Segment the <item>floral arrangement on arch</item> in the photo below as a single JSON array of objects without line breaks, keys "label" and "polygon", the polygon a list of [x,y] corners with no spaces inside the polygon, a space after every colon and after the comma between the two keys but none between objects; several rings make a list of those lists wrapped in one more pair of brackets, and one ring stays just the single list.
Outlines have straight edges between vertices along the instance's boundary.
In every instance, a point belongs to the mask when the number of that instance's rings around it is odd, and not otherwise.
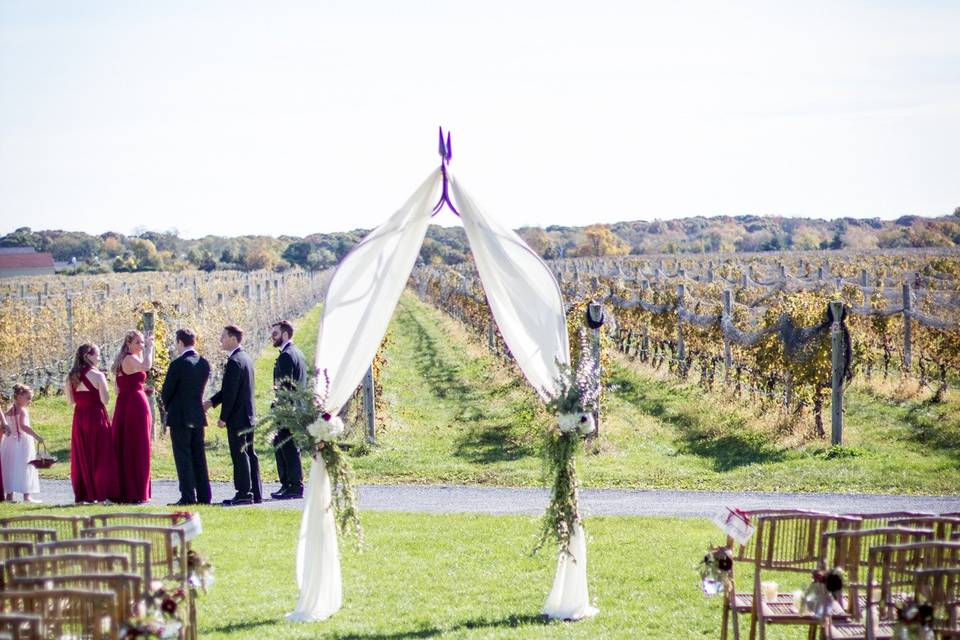
[{"label": "floral arrangement on arch", "polygon": [[557,426],[546,431],[543,450],[545,475],[553,478],[551,499],[544,517],[540,536],[534,548],[535,553],[551,538],[556,541],[561,550],[568,553],[571,536],[581,519],[579,511],[575,458],[584,436],[594,431],[596,426],[593,414],[598,409],[601,390],[600,365],[593,357],[585,330],[580,331],[580,357],[575,369],[568,364],[557,361],[558,372],[554,389],[544,389],[547,410],[557,415]]},{"label": "floral arrangement on arch", "polygon": [[[345,433],[345,425],[340,417],[327,410],[326,403],[331,383],[326,369],[310,375],[306,385],[293,387],[279,386],[275,388],[275,400],[268,414],[263,421],[278,429],[285,428],[290,431],[291,437],[301,450],[310,451],[313,456],[322,458],[330,476],[333,490],[333,506],[340,534],[352,534],[358,545],[362,545],[362,532],[356,502],[353,469],[340,443]],[[314,393],[316,376],[323,375],[324,384],[322,393]]]}]

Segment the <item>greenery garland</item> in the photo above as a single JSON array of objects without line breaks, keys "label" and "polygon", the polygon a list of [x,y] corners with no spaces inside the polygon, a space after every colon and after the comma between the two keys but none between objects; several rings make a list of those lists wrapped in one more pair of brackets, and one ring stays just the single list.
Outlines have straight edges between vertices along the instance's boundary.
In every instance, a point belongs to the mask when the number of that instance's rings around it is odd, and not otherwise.
[{"label": "greenery garland", "polygon": [[[358,547],[362,547],[363,537],[356,500],[354,471],[340,444],[335,441],[315,438],[309,428],[319,422],[338,418],[324,411],[322,401],[326,394],[319,396],[314,393],[315,377],[311,375],[306,385],[292,389],[284,387],[275,388],[276,396],[270,411],[259,423],[289,430],[293,440],[301,450],[310,451],[312,456],[321,456],[329,474],[332,486],[332,504],[339,534],[353,536]],[[325,384],[329,390],[329,379]],[[283,446],[284,441],[275,446]]]}]

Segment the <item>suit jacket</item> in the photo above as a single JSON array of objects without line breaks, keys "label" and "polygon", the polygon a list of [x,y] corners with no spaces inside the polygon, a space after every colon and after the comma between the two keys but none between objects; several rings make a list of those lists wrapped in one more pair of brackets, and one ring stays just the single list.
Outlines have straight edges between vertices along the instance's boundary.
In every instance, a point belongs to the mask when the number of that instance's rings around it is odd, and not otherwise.
[{"label": "suit jacket", "polygon": [[293,343],[290,343],[281,351],[275,362],[273,372],[274,388],[284,387],[289,389],[306,386],[307,380],[307,368],[304,355]]},{"label": "suit jacket", "polygon": [[161,392],[161,398],[166,411],[166,424],[171,428],[198,427],[207,426],[206,416],[203,407],[203,393],[210,374],[210,366],[207,360],[200,356],[194,351],[189,351],[172,361],[169,366]]},{"label": "suit jacket", "polygon": [[221,406],[220,418],[230,429],[246,429],[255,425],[254,395],[255,389],[254,366],[252,359],[242,348],[238,348],[229,358],[226,364],[221,390],[210,399],[212,406]]}]

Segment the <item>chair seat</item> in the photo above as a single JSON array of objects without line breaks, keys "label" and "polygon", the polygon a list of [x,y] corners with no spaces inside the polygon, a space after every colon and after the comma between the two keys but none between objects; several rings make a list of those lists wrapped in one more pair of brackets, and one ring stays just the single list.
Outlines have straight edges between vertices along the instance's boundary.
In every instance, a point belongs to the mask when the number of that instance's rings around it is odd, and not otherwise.
[{"label": "chair seat", "polygon": [[[846,622],[836,622],[830,624],[830,637],[836,639],[855,639],[865,640],[866,636],[866,627],[864,623]],[[894,622],[890,621],[882,621],[878,624],[876,636],[877,640],[888,640],[892,639],[893,635]]]},{"label": "chair seat", "polygon": [[[736,593],[734,599],[736,608],[739,613],[748,612],[753,608],[753,593]],[[776,602],[791,603],[793,602],[793,593],[778,593],[776,600]]]},{"label": "chair seat", "polygon": [[[767,622],[778,623],[812,623],[819,623],[820,619],[811,613],[801,613],[791,598],[791,602],[785,602],[778,600],[774,602],[764,602],[762,606],[762,616]],[[849,614],[836,602],[832,602],[829,614],[832,618],[837,618],[845,620],[849,618]]]}]

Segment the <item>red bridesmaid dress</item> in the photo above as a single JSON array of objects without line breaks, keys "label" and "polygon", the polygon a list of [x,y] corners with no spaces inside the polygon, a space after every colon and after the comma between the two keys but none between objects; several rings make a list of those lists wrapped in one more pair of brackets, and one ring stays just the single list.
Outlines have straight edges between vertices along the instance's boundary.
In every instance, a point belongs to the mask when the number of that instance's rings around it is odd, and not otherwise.
[{"label": "red bridesmaid dress", "polygon": [[75,405],[72,428],[70,459],[71,463],[71,479],[76,502],[101,502],[107,499],[118,500],[118,477],[117,460],[107,411],[100,398],[99,390],[87,379],[88,368],[81,372],[80,382],[87,391],[78,391],[77,387],[72,388]]},{"label": "red bridesmaid dress", "polygon": [[126,503],[140,503],[149,501],[151,496],[150,466],[151,446],[150,437],[151,415],[147,397],[144,391],[144,383],[148,374],[142,371],[131,374],[124,374],[121,368],[116,377],[118,392],[114,413],[112,426],[119,471],[119,488],[118,501]]}]

